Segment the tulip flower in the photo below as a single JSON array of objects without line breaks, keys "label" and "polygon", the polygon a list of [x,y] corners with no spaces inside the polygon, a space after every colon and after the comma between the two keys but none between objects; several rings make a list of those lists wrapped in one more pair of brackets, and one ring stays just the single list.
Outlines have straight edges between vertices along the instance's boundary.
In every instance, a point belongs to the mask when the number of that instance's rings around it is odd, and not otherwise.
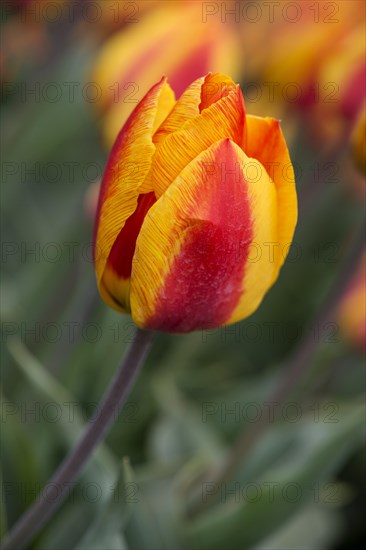
[{"label": "tulip flower", "polygon": [[220,74],[210,74],[193,82],[177,101],[165,77],[152,87],[138,105],[119,134],[109,157],[100,192],[95,232],[95,268],[99,290],[105,302],[118,311],[130,314],[138,327],[170,332],[185,332],[216,327],[236,322],[253,313],[277,277],[291,243],[297,219],[297,201],[293,171],[286,144],[278,120],[246,115],[242,91],[230,78]]}]

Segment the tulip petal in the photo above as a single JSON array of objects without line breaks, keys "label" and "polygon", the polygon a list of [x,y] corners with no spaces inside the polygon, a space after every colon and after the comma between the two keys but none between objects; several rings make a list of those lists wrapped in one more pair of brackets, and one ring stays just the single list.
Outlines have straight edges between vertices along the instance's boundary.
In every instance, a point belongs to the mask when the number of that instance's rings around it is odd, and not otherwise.
[{"label": "tulip petal", "polygon": [[286,258],[288,250],[292,240],[297,220],[297,199],[294,172],[286,143],[280,127],[279,121],[270,117],[263,118],[247,114],[244,136],[243,149],[248,156],[256,159],[264,166],[275,185],[277,194],[278,238],[274,251],[276,262],[276,268],[273,275],[273,283],[276,279],[280,269]]},{"label": "tulip petal", "polygon": [[[160,82],[154,85],[138,105],[119,134],[111,153],[108,161],[100,193],[95,232],[95,265],[97,280],[104,298],[109,289],[110,280],[106,280],[101,284],[102,278],[114,244],[118,237],[118,253],[123,257],[124,253],[124,248],[128,250],[131,245],[127,240],[123,246],[123,238],[119,236],[126,222],[133,214],[137,208],[141,185],[149,172],[155,149],[152,139],[153,132],[157,125],[162,122],[169,112],[174,104],[174,96],[164,77]],[[110,296],[109,304],[122,311],[128,311],[129,307],[127,293],[126,298],[121,304],[121,296]],[[113,265],[109,264],[109,270],[115,270],[116,260]],[[122,279],[128,282],[128,278],[123,275]]]},{"label": "tulip petal", "polygon": [[[153,189],[157,197],[162,195],[187,164],[203,151],[221,139],[228,138],[237,143],[241,144],[245,119],[245,110],[243,97],[239,86],[235,86],[232,90],[222,89],[222,94],[216,102],[205,108],[204,107],[209,102],[206,98],[203,102],[203,109],[201,113],[195,117],[186,121],[180,129],[169,135],[160,143],[154,157],[150,175],[152,188],[144,189],[145,191]],[[228,77],[222,77],[225,83]]]},{"label": "tulip petal", "polygon": [[213,74],[209,73],[205,78],[201,90],[201,102],[199,106],[200,113],[218,101],[223,97],[226,97],[231,92],[235,92],[236,88],[236,85],[231,78],[226,76],[219,73]]},{"label": "tulip petal", "polygon": [[172,133],[181,129],[183,125],[186,121],[196,117],[200,112],[199,107],[201,100],[201,91],[205,78],[201,77],[195,81],[190,85],[176,102],[171,112],[159,129],[155,134],[153,139],[154,143],[160,143],[167,135]]},{"label": "tulip petal", "polygon": [[[214,144],[195,158],[181,173],[162,196],[150,209],[144,220],[136,245],[131,280],[131,307],[133,319],[138,326],[173,332],[185,332],[198,329],[215,327],[234,321],[240,313],[254,311],[269,285],[272,277],[273,265],[263,260],[249,265],[248,260],[251,243],[256,239],[272,240],[276,225],[274,187],[267,174],[258,162],[248,158],[238,146],[227,138]],[[245,174],[248,161],[260,175],[260,181],[251,182]]]},{"label": "tulip petal", "polygon": [[110,299],[108,303],[112,302],[118,309],[123,307],[124,311],[129,311],[129,302],[130,280],[136,241],[144,219],[149,209],[156,201],[154,193],[148,193],[139,195],[137,208],[131,216],[126,220],[125,224],[116,239],[112,247],[103,275],[102,282],[105,289],[108,289]]},{"label": "tulip petal", "polygon": [[209,73],[206,77],[199,78],[189,86],[177,101],[171,112],[154,136],[153,143],[160,143],[167,135],[180,130],[187,121],[197,117],[204,109],[217,102],[223,97],[227,96],[230,91],[235,92],[236,86],[232,79],[219,73],[213,74]]}]

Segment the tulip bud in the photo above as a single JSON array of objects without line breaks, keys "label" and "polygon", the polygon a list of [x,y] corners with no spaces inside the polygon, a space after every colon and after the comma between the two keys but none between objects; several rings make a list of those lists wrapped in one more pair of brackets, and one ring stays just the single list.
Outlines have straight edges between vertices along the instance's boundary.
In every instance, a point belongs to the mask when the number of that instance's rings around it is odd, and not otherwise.
[{"label": "tulip bud", "polygon": [[253,313],[277,277],[292,240],[297,218],[297,201],[293,170],[288,151],[277,120],[246,115],[241,89],[229,78],[219,74],[210,74],[193,82],[176,102],[165,77],[153,86],[138,105],[119,134],[109,157],[100,192],[95,232],[95,268],[100,294],[109,305],[119,311],[132,314],[133,320],[139,327],[170,332],[185,332],[216,327],[236,322]]}]

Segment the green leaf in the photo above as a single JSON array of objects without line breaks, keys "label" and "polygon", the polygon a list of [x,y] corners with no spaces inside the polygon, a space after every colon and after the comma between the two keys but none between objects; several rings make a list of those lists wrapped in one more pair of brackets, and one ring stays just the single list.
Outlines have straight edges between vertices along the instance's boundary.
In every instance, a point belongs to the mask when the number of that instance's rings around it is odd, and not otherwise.
[{"label": "green leaf", "polygon": [[329,548],[337,539],[342,532],[343,528],[341,515],[337,512],[321,505],[312,504],[307,506],[292,517],[282,526],[271,535],[253,547],[253,550],[272,550],[276,549],[287,550],[307,550],[311,548]]},{"label": "green leaf", "polygon": [[133,473],[127,457],[121,461],[119,478],[108,501],[104,505],[102,510],[80,541],[76,546],[76,550],[97,550],[107,548],[111,548],[119,550],[127,549],[127,545],[121,532],[132,513],[133,508],[137,500],[138,485],[133,480]]},{"label": "green leaf", "polygon": [[[249,480],[238,477],[233,484],[206,486],[206,490],[219,491],[221,503],[186,525],[186,533],[190,542],[197,548],[208,548],[212,550],[222,547],[225,542],[229,545],[240,540],[241,545],[246,548],[256,543],[280,526],[302,507],[317,499],[324,484],[353,450],[359,446],[362,439],[361,435],[364,423],[364,406],[356,403],[342,405],[339,421],[334,423],[315,422],[311,417],[293,429],[293,441],[281,458],[271,467]],[[282,430],[289,428],[282,425]],[[229,494],[230,489],[235,494]]]},{"label": "green leaf", "polygon": [[[2,446],[2,464],[4,476],[4,483],[2,486],[4,490],[3,496],[5,497],[6,489],[8,482],[9,492],[7,502],[14,502],[17,498],[16,512],[19,513],[32,501],[32,490],[37,488],[36,484],[39,479],[41,467],[37,460],[36,447],[24,421],[19,413],[18,407],[0,392],[0,402],[2,414],[1,444]],[[23,460],[26,455],[27,460]]]},{"label": "green leaf", "polygon": [[[61,410],[60,421],[52,424],[52,429],[59,428],[64,438],[70,443],[74,443],[84,431],[85,424],[78,410],[73,409],[73,414],[71,419],[70,414],[70,404],[74,404],[78,402],[72,395],[56,378],[51,375],[20,341],[16,340],[11,340],[8,344],[9,351],[18,366],[34,387],[46,403],[50,399],[57,403]],[[109,474],[110,481],[116,477],[116,463],[115,459],[106,446],[101,444],[94,454],[92,459]]]}]

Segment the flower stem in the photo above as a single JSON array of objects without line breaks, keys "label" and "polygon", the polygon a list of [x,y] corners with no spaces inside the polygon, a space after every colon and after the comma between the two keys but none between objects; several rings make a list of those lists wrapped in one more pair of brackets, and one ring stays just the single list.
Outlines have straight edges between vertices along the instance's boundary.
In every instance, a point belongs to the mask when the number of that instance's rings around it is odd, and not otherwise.
[{"label": "flower stem", "polygon": [[70,484],[79,474],[90,458],[93,451],[106,435],[112,424],[113,420],[121,409],[135,381],[150,348],[152,339],[152,332],[136,329],[135,335],[122,364],[111,383],[103,399],[97,416],[88,426],[77,444],[57,470],[42,492],[38,500],[27,510],[5,537],[2,544],[2,550],[20,549],[25,548],[39,532],[42,527],[50,518],[66,498]]}]

